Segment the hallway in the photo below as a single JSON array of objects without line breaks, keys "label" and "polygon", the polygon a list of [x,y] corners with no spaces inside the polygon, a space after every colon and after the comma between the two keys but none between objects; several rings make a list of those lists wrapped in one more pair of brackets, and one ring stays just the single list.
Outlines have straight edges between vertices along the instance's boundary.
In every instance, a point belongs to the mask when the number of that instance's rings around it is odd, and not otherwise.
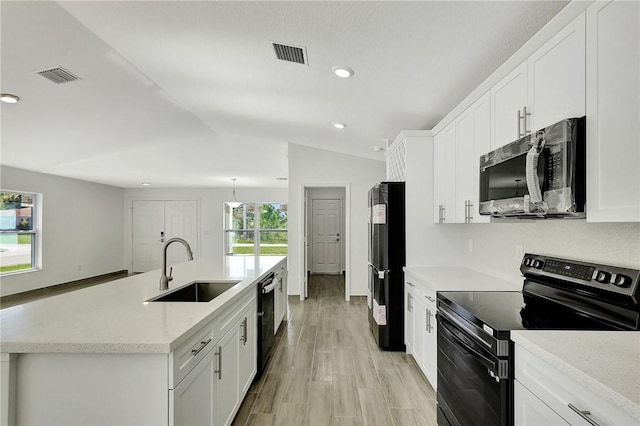
[{"label": "hallway", "polygon": [[378,349],[368,327],[366,297],[352,297],[350,302],[344,301],[344,277],[329,275],[312,275],[309,281],[308,299],[301,302],[297,296],[289,298],[288,323],[283,323],[278,333],[267,371],[250,389],[234,421],[236,426],[255,425],[316,425],[320,426],[341,425],[436,425],[436,407],[434,391],[424,378],[411,357],[399,352],[385,352]]}]

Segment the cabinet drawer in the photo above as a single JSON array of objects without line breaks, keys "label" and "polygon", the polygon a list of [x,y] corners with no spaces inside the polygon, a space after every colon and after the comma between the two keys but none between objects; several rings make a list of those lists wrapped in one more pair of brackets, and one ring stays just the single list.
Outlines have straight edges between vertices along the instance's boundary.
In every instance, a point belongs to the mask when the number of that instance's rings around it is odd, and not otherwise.
[{"label": "cabinet drawer", "polygon": [[201,360],[208,354],[215,345],[215,326],[214,322],[210,322],[174,351],[170,354],[169,361],[170,362],[169,369],[170,373],[169,382],[169,388],[174,389],[197,364]]},{"label": "cabinet drawer", "polygon": [[563,373],[520,346],[515,345],[515,379],[571,425],[589,425],[588,421],[583,418],[568,405],[570,404],[577,410],[590,412],[589,418],[600,426],[611,425],[637,425],[638,421],[632,418],[594,393],[588,390]]},{"label": "cabinet drawer", "polygon": [[[257,287],[252,287],[253,290],[248,291],[241,296],[236,301],[229,303],[229,306],[225,307],[216,317],[216,328],[214,336],[214,340],[216,341],[223,337],[227,332],[243,319],[245,315],[244,312],[248,307],[250,305],[256,305],[257,297]],[[257,312],[257,307],[253,309]]]}]

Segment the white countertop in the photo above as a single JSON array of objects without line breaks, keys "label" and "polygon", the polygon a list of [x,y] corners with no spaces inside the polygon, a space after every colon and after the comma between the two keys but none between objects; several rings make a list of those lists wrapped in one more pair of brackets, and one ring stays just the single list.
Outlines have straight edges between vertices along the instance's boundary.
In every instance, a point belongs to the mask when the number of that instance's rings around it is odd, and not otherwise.
[{"label": "white countertop", "polygon": [[415,277],[436,292],[447,291],[518,291],[522,290],[522,284],[518,285],[468,268],[462,267],[422,266],[408,266],[404,268],[405,273]]},{"label": "white countertop", "polygon": [[640,422],[640,332],[630,331],[556,331],[526,330],[512,332],[511,337],[513,341],[565,374],[576,382]]},{"label": "white countertop", "polygon": [[212,319],[219,308],[253,284],[272,268],[286,260],[285,256],[265,256],[261,257],[229,256],[224,262],[218,259],[201,259],[173,266],[173,280],[169,284],[169,290],[174,289],[195,280],[242,280],[238,284],[209,302],[144,302],[167,291],[159,291],[160,270],[156,270],[107,283],[0,310],[0,352],[9,353],[43,352],[86,353],[168,353],[190,336],[191,329]]}]

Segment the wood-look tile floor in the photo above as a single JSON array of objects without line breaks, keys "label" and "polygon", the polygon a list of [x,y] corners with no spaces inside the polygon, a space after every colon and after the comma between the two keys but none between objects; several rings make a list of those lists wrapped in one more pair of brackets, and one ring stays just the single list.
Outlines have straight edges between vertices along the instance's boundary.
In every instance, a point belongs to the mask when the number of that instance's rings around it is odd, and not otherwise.
[{"label": "wood-look tile floor", "polygon": [[344,301],[344,280],[342,276],[312,275],[309,281],[307,300],[301,302],[297,296],[289,298],[288,322],[281,324],[267,370],[261,379],[252,385],[234,421],[236,426],[261,425],[307,425],[330,426],[365,425],[397,426],[402,425],[436,425],[436,405],[434,392],[411,357],[401,352],[382,352],[375,343],[368,324],[366,297],[352,297],[350,302]]}]

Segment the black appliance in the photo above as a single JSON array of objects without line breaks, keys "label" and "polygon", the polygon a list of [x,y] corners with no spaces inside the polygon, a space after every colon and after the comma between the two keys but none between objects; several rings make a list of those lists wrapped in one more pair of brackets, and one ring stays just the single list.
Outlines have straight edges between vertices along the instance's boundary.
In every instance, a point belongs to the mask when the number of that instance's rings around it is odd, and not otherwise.
[{"label": "black appliance", "polygon": [[257,288],[257,303],[258,307],[257,320],[257,331],[258,335],[257,350],[257,370],[256,379],[258,379],[266,369],[266,367],[274,341],[274,291],[276,284],[274,280],[275,274],[271,273],[258,283]]},{"label": "black appliance", "polygon": [[480,157],[480,177],[479,214],[500,217],[515,216],[531,218],[546,217],[585,218],[585,186],[586,174],[585,117],[564,120],[535,132]]},{"label": "black appliance", "polygon": [[381,182],[369,190],[369,290],[368,299],[370,327],[377,343],[384,350],[404,351],[404,314],[403,301],[405,254],[405,182]]},{"label": "black appliance", "polygon": [[513,425],[513,344],[510,338],[510,330],[539,329],[572,330],[640,330],[640,271],[636,270],[525,253],[520,269],[525,277],[522,292],[438,292],[437,306],[438,336],[438,385],[437,396],[439,425]]}]

